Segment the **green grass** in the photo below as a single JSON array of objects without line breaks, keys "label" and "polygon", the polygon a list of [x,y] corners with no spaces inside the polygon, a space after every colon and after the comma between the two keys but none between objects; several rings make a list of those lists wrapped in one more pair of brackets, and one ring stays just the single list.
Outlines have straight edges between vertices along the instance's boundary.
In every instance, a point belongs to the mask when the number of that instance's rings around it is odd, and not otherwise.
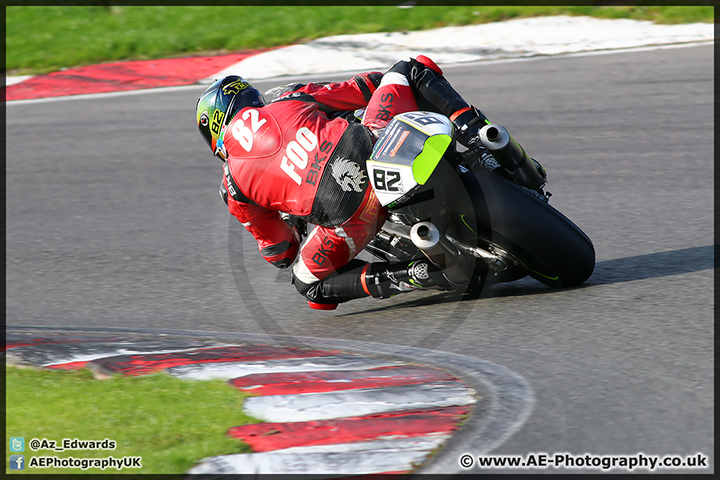
[{"label": "green grass", "polygon": [[214,54],[265,48],[293,44],[331,35],[393,31],[414,31],[450,25],[463,25],[500,21],[514,18],[545,15],[585,15],[608,18],[626,18],[665,23],[713,22],[713,6],[668,7],[634,6],[603,7],[583,6],[553,7],[508,6],[420,6],[409,8],[374,6],[54,6],[8,6],[6,10],[6,71],[11,75],[45,73],[63,68],[111,61],[149,59],[207,53]]},{"label": "green grass", "polygon": [[[138,473],[183,474],[200,459],[217,455],[250,452],[248,445],[225,435],[229,428],[259,421],[242,414],[242,403],[246,395],[223,381],[182,380],[163,374],[134,377],[117,376],[107,380],[95,380],[89,371],[72,371],[32,370],[7,367],[6,372],[6,443],[12,436],[25,438],[25,471],[9,470],[9,447],[6,453],[6,473],[55,474],[95,473]],[[32,456],[94,458],[142,456],[142,469],[53,469],[27,468]],[[86,440],[113,440],[118,444],[114,450],[84,451],[32,451],[28,446],[33,438],[54,440],[60,443],[64,438]]]}]

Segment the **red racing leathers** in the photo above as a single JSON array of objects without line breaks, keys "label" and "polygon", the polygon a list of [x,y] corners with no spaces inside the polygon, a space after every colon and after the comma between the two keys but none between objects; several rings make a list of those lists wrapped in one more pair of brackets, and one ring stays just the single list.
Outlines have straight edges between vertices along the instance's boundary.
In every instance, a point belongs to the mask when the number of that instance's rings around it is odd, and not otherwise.
[{"label": "red racing leathers", "polygon": [[[372,137],[368,130],[343,118],[332,116],[335,112],[353,111],[366,106],[379,82],[381,73],[359,74],[347,82],[306,85],[261,108],[246,108],[238,112],[225,131],[224,142],[228,157],[225,167],[224,187],[228,190],[228,209],[253,235],[258,242],[261,255],[272,264],[282,267],[289,266],[297,255],[300,239],[298,232],[281,218],[279,211],[291,214],[323,227],[318,234],[327,229],[334,235],[334,227],[345,224],[361,206],[362,226],[350,233],[364,243],[372,239],[379,227],[378,221],[383,212],[368,185],[364,164],[372,148]],[[323,237],[308,259],[311,274],[318,280],[348,262],[358,252],[344,240]]]},{"label": "red racing leathers", "polygon": [[[248,107],[239,111],[225,129],[223,140],[227,153],[223,180],[229,210],[257,240],[261,255],[276,267],[289,267],[297,257],[293,270],[293,283],[311,301],[343,302],[344,293],[329,301],[328,293],[310,289],[348,263],[373,239],[386,219],[387,211],[379,203],[367,179],[365,162],[370,156],[375,138],[370,131],[383,128],[397,114],[418,109],[418,99],[421,107],[449,115],[462,113],[469,109],[467,103],[450,89],[439,68],[429,59],[421,56],[410,62],[399,62],[383,75],[377,72],[360,74],[345,82],[303,85],[261,108]],[[279,212],[293,215],[319,226],[311,232],[298,257],[300,238],[297,229],[284,221]],[[338,291],[349,291],[348,299],[373,293],[365,282],[366,269],[350,279],[348,286],[339,281]],[[361,126],[336,114],[366,108]],[[439,101],[438,92],[443,96],[450,91],[451,102]]]}]

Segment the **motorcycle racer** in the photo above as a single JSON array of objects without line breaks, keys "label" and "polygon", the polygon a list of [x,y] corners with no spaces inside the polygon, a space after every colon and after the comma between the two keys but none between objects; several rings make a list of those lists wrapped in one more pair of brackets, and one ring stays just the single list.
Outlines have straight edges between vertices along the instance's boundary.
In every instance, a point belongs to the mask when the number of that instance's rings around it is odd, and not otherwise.
[{"label": "motorcycle racer", "polygon": [[[485,119],[481,112],[467,103],[452,87],[436,64],[424,55],[407,61],[399,61],[384,73],[370,72],[357,74],[348,81],[288,85],[278,98],[267,104],[259,91],[243,78],[233,75],[216,81],[200,96],[196,106],[198,129],[213,153],[223,161],[223,177],[220,192],[230,211],[255,238],[262,258],[280,269],[292,266],[292,283],[314,309],[335,309],[338,303],[364,297],[386,298],[400,292],[429,287],[450,288],[448,281],[437,267],[425,259],[394,263],[379,262],[367,263],[355,258],[379,232],[389,213],[378,201],[367,177],[365,163],[370,156],[375,140],[395,115],[416,110],[426,110],[447,115],[456,126],[459,141],[485,162],[484,169],[493,170],[500,167],[476,139]],[[316,225],[301,247],[301,232],[293,218]],[[345,114],[365,108],[361,123],[349,121]]]}]

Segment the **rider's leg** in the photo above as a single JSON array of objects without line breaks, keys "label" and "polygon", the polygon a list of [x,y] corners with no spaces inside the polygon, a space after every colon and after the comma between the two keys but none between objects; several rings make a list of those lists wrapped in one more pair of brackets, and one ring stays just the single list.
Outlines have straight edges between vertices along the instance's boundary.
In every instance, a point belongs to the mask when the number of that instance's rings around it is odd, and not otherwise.
[{"label": "rider's leg", "polygon": [[384,128],[395,115],[413,110],[428,110],[446,115],[453,121],[461,134],[459,139],[467,147],[467,141],[474,136],[485,123],[485,116],[478,110],[471,107],[443,76],[442,70],[430,59],[422,55],[408,61],[399,61],[384,73],[380,84],[373,94],[365,111],[362,123],[374,131]]},{"label": "rider's leg", "polygon": [[363,115],[362,124],[367,127],[378,137],[382,131],[396,114],[419,110],[418,105],[415,99],[414,93],[408,79],[404,75],[391,69],[384,74],[380,83],[370,99]]},{"label": "rider's leg", "polygon": [[445,289],[450,289],[449,283],[444,278],[441,270],[426,259],[421,259],[395,263],[376,262],[372,263],[366,263],[358,259],[354,259],[345,266],[322,280],[307,284],[300,280],[300,275],[293,274],[293,282],[300,293],[304,295],[311,307],[321,309],[333,309],[340,303],[359,298],[371,296],[375,298],[387,298],[396,294],[424,288],[437,287]]},{"label": "rider's leg", "polygon": [[444,114],[453,120],[459,133],[458,140],[464,145],[471,148],[468,155],[473,160],[477,159],[485,170],[493,171],[500,166],[481,144],[475,141],[479,130],[485,123],[485,117],[477,110],[471,107],[443,76],[442,70],[430,59],[422,55],[408,61],[399,61],[384,74],[380,84],[369,101],[363,119],[363,124],[371,129],[377,136],[395,115],[409,111],[424,110]]},{"label": "rider's leg", "polygon": [[[485,116],[476,109],[472,108],[444,77],[441,69],[430,59],[421,55],[414,59],[398,62],[385,72],[380,85],[373,95],[367,108],[364,119],[364,123],[372,127],[374,122],[387,122],[393,117],[385,115],[388,109],[381,100],[390,98],[397,99],[398,95],[413,98],[412,102],[401,97],[401,100],[409,102],[407,108],[403,105],[397,106],[393,105],[392,113],[396,114],[415,109],[431,111],[448,116],[455,124],[459,131],[467,130],[466,124],[482,123],[474,129],[475,133],[484,125]],[[387,89],[390,85],[394,85],[395,91],[381,90],[384,85]],[[390,97],[387,93],[398,94]]]},{"label": "rider's leg", "polygon": [[367,263],[353,258],[376,236],[387,217],[387,212],[379,203],[372,189],[368,189],[362,204],[349,220],[338,227],[316,227],[311,233],[302,248],[298,259],[293,268],[293,283],[299,292],[305,296],[312,307],[333,309],[338,303],[369,296],[385,298],[393,294],[414,289],[444,284],[442,274],[436,267],[426,260],[390,264],[383,262]]},{"label": "rider's leg", "polygon": [[[477,160],[482,169],[495,172],[500,165],[509,172],[516,172],[511,176],[521,184],[526,183],[525,179],[530,182],[527,186],[534,189],[538,183],[544,183],[546,173],[543,167],[535,160],[519,165],[511,163],[502,158],[496,158],[487,150],[478,137],[479,130],[490,122],[485,115],[475,107],[470,105],[451,85],[444,77],[441,69],[431,60],[423,55],[409,61],[400,61],[390,68],[385,75],[392,74],[396,80],[402,78],[412,90],[419,109],[433,111],[448,116],[456,127],[458,141],[469,149],[465,154],[468,159]],[[526,171],[520,175],[519,169]]]},{"label": "rider's leg", "polygon": [[[348,220],[338,227],[328,227],[318,226],[310,234],[301,248],[297,261],[293,268],[293,282],[300,293],[307,296],[309,302],[319,304],[335,304],[367,295],[353,277],[352,272],[338,278],[338,273],[349,272],[353,267],[348,265],[355,256],[363,250],[380,230],[387,217],[387,210],[381,206],[372,188],[367,187],[362,202]],[[335,279],[333,292],[323,292],[322,281],[331,276]]]}]

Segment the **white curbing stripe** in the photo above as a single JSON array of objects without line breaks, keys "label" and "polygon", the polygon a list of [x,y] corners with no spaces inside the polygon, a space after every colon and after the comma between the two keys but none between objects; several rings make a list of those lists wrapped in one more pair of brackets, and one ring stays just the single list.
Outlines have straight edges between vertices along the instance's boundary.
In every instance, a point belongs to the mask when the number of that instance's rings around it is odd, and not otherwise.
[{"label": "white curbing stripe", "polygon": [[[68,363],[85,362],[117,356],[134,355],[144,355],[176,353],[212,348],[231,346],[224,344],[214,344],[210,345],[201,343],[180,345],[175,347],[169,346],[164,348],[155,341],[149,340],[141,340],[139,341],[121,341],[90,343],[76,343],[41,345],[29,345],[12,348],[6,352],[6,356],[8,364],[30,364],[42,367],[50,367]],[[48,352],[44,356],[42,350],[47,347]]]},{"label": "white curbing stripe", "polygon": [[292,454],[321,453],[359,452],[364,451],[373,451],[381,449],[389,451],[418,450],[430,450],[438,446],[443,443],[452,436],[448,434],[428,434],[423,437],[419,437],[395,439],[382,439],[351,443],[324,445],[302,446],[288,448],[265,453]]},{"label": "white curbing stripe", "polygon": [[441,66],[479,61],[635,48],[637,47],[670,45],[697,42],[709,42],[714,40],[714,23],[664,25],[626,19],[603,19],[587,17],[553,16],[521,19],[460,27],[447,27],[423,31],[331,36],[312,41],[302,45],[294,45],[254,55],[199,82],[206,84],[227,75],[240,75],[252,81],[291,75],[322,74],[344,71],[361,71],[387,68],[399,60],[425,54]]},{"label": "white curbing stripe", "polygon": [[[702,23],[669,25],[626,19],[603,19],[590,17],[548,16],[457,27],[449,27],[413,32],[393,32],[325,37],[300,45],[293,45],[255,55],[199,81],[202,85],[227,75],[241,75],[250,80],[259,80],[290,75],[327,74],[343,71],[360,71],[386,68],[399,60],[423,54],[429,55],[437,64],[448,65],[490,60],[599,51],[662,46],[714,41],[714,23]],[[34,76],[6,76],[6,86],[16,85]]]},{"label": "white curbing stripe", "polygon": [[290,395],[278,395],[251,397],[246,399],[243,410],[249,415],[271,422],[295,422],[359,416],[396,411],[470,405],[476,402],[473,390],[458,382],[434,382],[432,383],[361,389],[333,392],[313,393]]},{"label": "white curbing stripe", "polygon": [[439,435],[424,438],[385,440],[311,447],[297,447],[270,452],[219,456],[204,459],[201,463],[189,470],[187,474],[301,474],[330,475],[334,477],[341,475],[359,475],[411,470],[418,464],[422,463],[433,450],[440,447],[449,439],[451,435]]},{"label": "white curbing stripe", "polygon": [[356,355],[340,354],[320,357],[298,358],[275,360],[239,362],[226,362],[195,364],[166,368],[168,373],[179,378],[190,379],[223,379],[228,380],[253,374],[260,374],[286,372],[301,372],[347,370],[358,370],[390,366],[396,366],[401,364],[374,359]]},{"label": "white curbing stripe", "polygon": [[10,86],[21,83],[34,77],[34,75],[28,75],[26,76],[6,76],[6,86]]},{"label": "white curbing stripe", "polygon": [[[372,440],[326,445],[297,446],[268,452],[217,456],[201,460],[188,474],[310,474],[314,478],[336,478],[340,476],[381,474],[391,472],[412,472],[453,437],[446,431],[433,431],[414,438],[400,438],[396,435],[379,436]],[[461,381],[438,381],[418,384],[383,387],[371,387],[341,391],[252,397],[245,400],[243,409],[246,413],[274,422],[296,422],[360,416],[393,412],[471,405],[478,401],[475,390]],[[388,366],[408,365],[406,361],[386,361],[360,354],[347,354],[259,361],[209,363],[170,367],[167,371],[181,378],[234,378],[254,373],[301,371],[353,371]],[[117,355],[162,353],[168,351],[192,351],[239,345],[196,343],[191,341],[168,339],[157,340],[137,339],[108,341],[27,345],[12,347],[8,353],[16,352],[17,360],[37,366],[45,364],[50,360],[79,361]]]}]

